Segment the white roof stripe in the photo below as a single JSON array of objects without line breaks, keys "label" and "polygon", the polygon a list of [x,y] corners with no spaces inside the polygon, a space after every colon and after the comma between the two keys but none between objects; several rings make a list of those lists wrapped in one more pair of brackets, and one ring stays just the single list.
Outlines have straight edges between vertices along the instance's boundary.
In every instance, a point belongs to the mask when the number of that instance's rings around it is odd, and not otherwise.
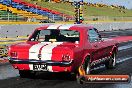
[{"label": "white roof stripe", "polygon": [[54,24],[56,25],[51,25],[46,29],[56,29],[60,26],[62,25],[60,24]]},{"label": "white roof stripe", "polygon": [[58,28],[61,29],[68,29],[73,26],[77,24],[64,24],[66,25],[62,25]]}]

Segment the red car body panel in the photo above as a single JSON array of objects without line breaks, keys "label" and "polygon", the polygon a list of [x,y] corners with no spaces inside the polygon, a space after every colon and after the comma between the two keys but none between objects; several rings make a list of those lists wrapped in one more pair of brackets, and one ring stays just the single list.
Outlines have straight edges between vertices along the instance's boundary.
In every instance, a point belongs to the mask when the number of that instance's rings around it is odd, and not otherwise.
[{"label": "red car body panel", "polygon": [[[89,39],[88,34],[90,29],[91,29],[95,28],[90,26],[84,25],[78,25],[72,24],[74,25],[46,25],[42,27],[36,29],[32,35],[31,34],[29,38],[25,43],[21,43],[15,44],[10,46],[8,54],[9,54],[10,58],[11,59],[9,59],[13,66],[15,68],[19,70],[33,70],[33,64],[36,60],[40,62],[36,62],[40,64],[41,60],[43,61],[49,61],[45,63],[51,64],[53,65],[48,65],[48,71],[55,72],[74,72],[83,62],[86,56],[89,56],[90,58],[90,63],[97,62],[99,59],[111,56],[112,53],[115,48],[117,51],[117,42],[111,39],[102,40],[95,42],[90,42]],[[41,43],[42,42],[29,41],[32,37],[34,33],[38,30],[43,30],[45,29],[56,29],[60,30],[64,29],[71,30],[75,30],[79,32],[80,34],[80,39],[79,43],[61,42],[55,43],[57,42],[52,43],[47,42]],[[70,59],[72,59],[68,62],[66,62],[62,61],[63,54],[64,55],[66,55],[70,56]],[[13,54],[17,52],[17,57],[12,57],[12,51],[13,53]],[[27,60],[28,61],[30,60],[33,62],[31,63],[26,63]],[[38,57],[39,54],[41,54],[41,58]],[[21,63],[23,61],[24,61],[26,62]],[[54,62],[54,66],[53,64]]]}]

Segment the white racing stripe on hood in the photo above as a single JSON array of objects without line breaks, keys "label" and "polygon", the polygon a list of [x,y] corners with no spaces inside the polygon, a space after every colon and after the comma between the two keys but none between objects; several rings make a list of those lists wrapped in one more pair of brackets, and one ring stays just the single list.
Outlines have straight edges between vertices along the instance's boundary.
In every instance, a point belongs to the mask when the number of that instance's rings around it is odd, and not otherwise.
[{"label": "white racing stripe on hood", "polygon": [[[51,43],[48,45],[43,47],[41,53],[42,57],[41,60],[51,60],[52,54],[52,52],[53,48],[54,48],[58,45],[62,44],[64,42],[53,42],[55,43]],[[52,66],[48,66],[48,70],[52,72]]]},{"label": "white racing stripe on hood", "polygon": [[60,26],[62,25],[58,24],[55,24],[57,25],[51,25],[46,29],[56,29]]},{"label": "white racing stripe on hood", "polygon": [[[32,46],[29,50],[29,59],[32,59],[39,60],[38,56],[40,48],[45,45],[50,43],[51,42],[47,42],[43,43],[39,43]],[[33,70],[33,65],[31,63],[29,66],[30,70]]]}]

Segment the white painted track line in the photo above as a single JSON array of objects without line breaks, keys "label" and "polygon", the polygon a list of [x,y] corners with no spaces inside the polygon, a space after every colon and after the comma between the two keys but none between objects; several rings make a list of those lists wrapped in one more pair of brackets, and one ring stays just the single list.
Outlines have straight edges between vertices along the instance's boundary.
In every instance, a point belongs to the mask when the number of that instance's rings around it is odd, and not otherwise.
[{"label": "white painted track line", "polygon": [[127,49],[132,48],[132,44],[130,44],[126,46],[122,46],[118,48],[119,51]]}]

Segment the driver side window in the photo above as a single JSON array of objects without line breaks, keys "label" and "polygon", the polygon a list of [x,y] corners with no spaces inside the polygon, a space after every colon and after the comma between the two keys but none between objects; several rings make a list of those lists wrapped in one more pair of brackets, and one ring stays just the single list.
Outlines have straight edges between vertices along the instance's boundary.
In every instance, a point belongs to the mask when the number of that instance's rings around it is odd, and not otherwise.
[{"label": "driver side window", "polygon": [[88,37],[90,42],[97,42],[99,40],[99,36],[96,30],[94,29],[89,29],[88,32]]}]

